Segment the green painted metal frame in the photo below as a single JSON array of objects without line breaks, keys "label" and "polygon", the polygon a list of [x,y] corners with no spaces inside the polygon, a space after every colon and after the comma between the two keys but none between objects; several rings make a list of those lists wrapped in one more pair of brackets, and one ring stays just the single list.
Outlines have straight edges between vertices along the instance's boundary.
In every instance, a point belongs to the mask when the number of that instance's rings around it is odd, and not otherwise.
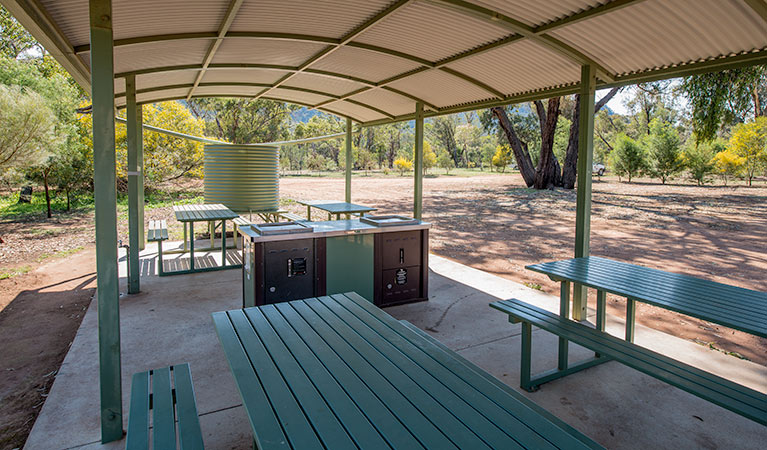
[{"label": "green painted metal frame", "polygon": [[414,167],[414,218],[418,219],[422,219],[423,207],[423,151],[424,129],[424,105],[419,102],[416,105],[415,132]]},{"label": "green painted metal frame", "polygon": [[101,441],[105,443],[120,439],[123,435],[122,422],[122,400],[118,276],[117,245],[116,182],[114,83],[112,16],[111,0],[89,0],[92,76],[94,172],[95,218],[96,239],[99,358]]},{"label": "green painted metal frame", "polygon": [[[581,76],[579,124],[577,174],[575,245],[575,257],[588,257],[590,245],[590,230],[592,183],[593,139],[596,78],[596,69],[592,66],[586,65],[582,67]],[[582,286],[575,283],[573,301],[573,319],[577,321],[585,320],[587,309],[587,290]]]},{"label": "green painted metal frame", "polygon": [[352,128],[353,123],[351,119],[347,118],[346,122],[345,149],[345,200],[348,204],[352,202],[352,167],[353,163]]},{"label": "green painted metal frame", "polygon": [[127,107],[126,113],[127,127],[127,163],[128,185],[129,250],[128,258],[129,262],[128,287],[128,294],[135,294],[140,292],[140,278],[139,255],[141,238],[139,229],[141,222],[139,207],[139,180],[142,176],[143,163],[139,163],[139,147],[143,145],[139,140],[138,108],[136,102],[136,89],[135,76],[131,75],[125,78]]}]

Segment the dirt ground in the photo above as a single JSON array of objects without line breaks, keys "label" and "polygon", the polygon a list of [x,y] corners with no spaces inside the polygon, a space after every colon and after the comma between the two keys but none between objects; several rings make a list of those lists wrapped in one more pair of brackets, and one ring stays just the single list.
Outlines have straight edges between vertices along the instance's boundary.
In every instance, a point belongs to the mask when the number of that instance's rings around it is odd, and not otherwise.
[{"label": "dirt ground", "polygon": [[[95,290],[95,253],[93,247],[92,213],[82,213],[17,223],[0,223],[0,270],[23,267],[27,273],[0,281],[0,450],[21,448],[76,332]],[[767,188],[762,181],[759,187],[697,187],[689,185],[659,185],[644,179],[628,184],[608,179],[594,183],[591,254],[691,275],[767,292]],[[573,253],[575,207],[575,192],[561,190],[538,192],[525,188],[518,174],[463,177],[451,176],[427,177],[424,181],[424,219],[432,223],[431,252],[553,294],[558,294],[558,286],[543,275],[524,270],[526,264],[571,257]],[[767,340],[639,303],[636,309],[640,323],[767,366]],[[353,202],[376,206],[381,213],[409,213],[412,209],[412,177],[355,177],[353,181]],[[291,177],[280,180],[281,198],[311,200],[344,198],[343,178]],[[145,220],[172,218],[171,207],[147,209]],[[609,313],[624,316],[625,300],[608,295]],[[304,208],[287,200],[282,207],[304,215]],[[119,215],[120,238],[126,239],[126,215]],[[181,227],[169,220],[172,235],[180,236]],[[187,187],[199,189],[199,183]]]},{"label": "dirt ground", "polygon": [[[640,180],[627,184],[607,177],[593,183],[591,254],[694,276],[761,291],[767,291],[767,188],[762,181],[757,188],[658,184],[653,180]],[[574,250],[575,191],[561,190],[538,192],[525,187],[520,176],[514,174],[465,177],[442,176],[424,179],[424,220],[434,223],[430,240],[431,252],[471,266],[558,295],[560,287],[543,275],[523,269],[529,264],[572,257]],[[638,323],[767,365],[767,340],[658,308],[638,303],[637,308]],[[407,213],[412,211],[412,178],[365,178],[353,179],[353,202],[374,206],[384,213]],[[281,196],[296,199],[341,199],[344,194],[344,180],[290,178],[281,180]],[[608,312],[625,317],[625,299],[609,295]],[[306,214],[299,204],[289,209]],[[595,304],[595,293],[590,292],[590,306]]]}]

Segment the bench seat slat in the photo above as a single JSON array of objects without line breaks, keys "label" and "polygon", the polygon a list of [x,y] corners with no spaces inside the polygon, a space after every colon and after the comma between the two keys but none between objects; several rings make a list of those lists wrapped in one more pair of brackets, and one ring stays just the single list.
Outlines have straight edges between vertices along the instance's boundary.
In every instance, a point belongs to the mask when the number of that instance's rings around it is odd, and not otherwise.
[{"label": "bench seat slat", "polygon": [[193,387],[190,368],[188,363],[178,365],[174,365],[172,370],[176,395],[176,411],[178,419],[178,430],[180,450],[203,450],[202,432],[200,426],[195,395]]},{"label": "bench seat slat", "polygon": [[139,372],[132,375],[130,410],[126,440],[126,450],[141,450],[149,448],[149,415],[150,407],[149,384],[150,376],[149,372]]},{"label": "bench seat slat", "polygon": [[760,423],[767,424],[767,395],[766,395],[660,354],[586,326],[563,318],[544,310],[514,299],[490,303],[491,307],[572,341],[589,349],[611,358],[642,372],[650,375]]},{"label": "bench seat slat", "polygon": [[172,449],[176,448],[175,416],[170,369],[169,367],[152,370],[152,384],[153,434],[153,448],[160,449]]}]

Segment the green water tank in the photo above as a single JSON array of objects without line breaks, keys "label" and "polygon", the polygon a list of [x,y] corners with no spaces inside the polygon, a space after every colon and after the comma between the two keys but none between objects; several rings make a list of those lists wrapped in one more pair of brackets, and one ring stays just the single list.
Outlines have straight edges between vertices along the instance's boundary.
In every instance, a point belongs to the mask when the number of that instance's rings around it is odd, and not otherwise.
[{"label": "green water tank", "polygon": [[270,211],[277,210],[279,205],[279,148],[274,146],[237,145],[230,144],[206,144],[204,148],[204,193],[205,203],[221,203],[236,212],[245,213],[252,211]]}]

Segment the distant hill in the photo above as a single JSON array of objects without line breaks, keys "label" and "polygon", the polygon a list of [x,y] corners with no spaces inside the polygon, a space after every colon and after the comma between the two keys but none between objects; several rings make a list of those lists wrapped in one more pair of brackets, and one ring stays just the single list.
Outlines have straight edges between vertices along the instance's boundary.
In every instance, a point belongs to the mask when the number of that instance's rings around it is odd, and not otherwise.
[{"label": "distant hill", "polygon": [[322,114],[317,110],[310,110],[306,107],[302,107],[291,114],[291,117],[294,122],[306,123],[313,117],[317,115]]}]

